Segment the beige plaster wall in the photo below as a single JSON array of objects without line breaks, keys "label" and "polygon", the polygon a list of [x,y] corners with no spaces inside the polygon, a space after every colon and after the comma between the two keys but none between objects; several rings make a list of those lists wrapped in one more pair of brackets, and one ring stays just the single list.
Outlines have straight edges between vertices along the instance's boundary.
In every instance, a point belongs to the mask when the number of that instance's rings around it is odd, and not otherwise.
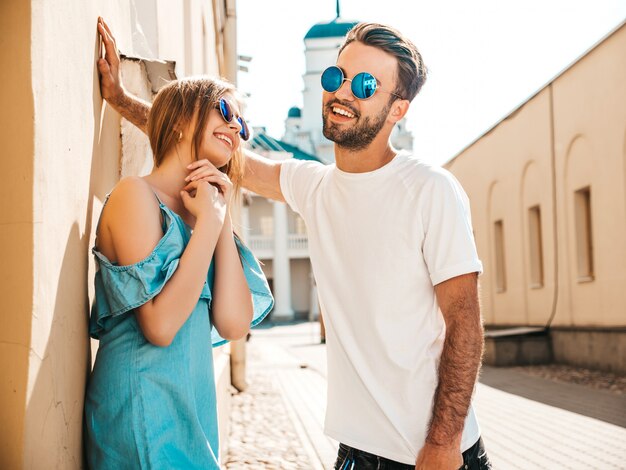
[{"label": "beige plaster wall", "polygon": [[[549,90],[546,90],[501,123],[447,166],[457,177],[470,197],[474,230],[478,251],[484,265],[484,273],[481,279],[481,292],[483,308],[486,323],[505,324],[540,324],[548,320],[554,287],[553,276],[553,229],[549,222],[552,215],[550,172]],[[545,283],[542,289],[529,288],[527,255],[528,232],[526,228],[527,209],[539,203],[542,210]],[[495,272],[494,224],[498,219],[503,221],[506,280],[506,288],[502,293],[496,290]],[[533,139],[528,139],[528,134],[533,135]]]},{"label": "beige plaster wall", "polygon": [[0,160],[0,273],[0,289],[2,324],[0,331],[0,432],[0,468],[20,468],[22,461],[29,351],[31,342],[31,313],[33,302],[33,193],[33,97],[30,83],[31,11],[30,4],[16,0],[5,0],[0,3],[0,68],[3,72],[0,100],[3,109],[0,115],[0,140],[3,144],[3,154]]},{"label": "beige plaster wall", "polygon": [[[185,20],[185,11],[181,7],[183,3],[187,4],[188,0],[172,2],[169,0],[156,0],[157,24],[159,57],[164,59],[176,61],[177,76],[188,76],[185,52],[185,33],[183,27]],[[172,8],[173,2],[177,8]]]},{"label": "beige plaster wall", "polygon": [[[6,150],[0,164],[0,248],[3,261],[0,268],[0,286],[3,302],[3,326],[0,337],[0,468],[83,468],[82,441],[82,423],[84,390],[91,363],[91,350],[87,332],[89,307],[93,298],[94,265],[90,250],[93,245],[96,224],[105,196],[119,179],[121,150],[119,116],[103,103],[100,96],[96,62],[99,46],[95,20],[100,15],[105,17],[115,32],[119,50],[133,54],[133,11],[128,0],[85,2],[78,0],[59,2],[6,0],[0,3],[0,60],[4,73],[0,96],[4,108],[0,118],[0,134]],[[217,381],[222,385],[229,376],[227,356],[218,355],[222,372]],[[187,0],[161,3],[162,11],[180,10]],[[208,15],[212,15],[213,2],[194,0]],[[217,62],[217,51],[206,50],[214,66]],[[215,25],[209,22],[206,34],[215,36]],[[184,23],[176,25],[182,32]]]},{"label": "beige plaster wall", "polygon": [[[560,196],[558,209],[563,216],[559,220],[563,256],[562,260],[563,282],[562,297],[555,322],[559,325],[626,326],[625,306],[626,302],[626,241],[625,194],[623,141],[626,124],[626,28],[625,25],[556,81],[554,91],[557,192]],[[578,280],[574,218],[574,191],[587,185],[591,186],[591,200],[594,270],[594,281],[582,282]]]},{"label": "beige plaster wall", "polygon": [[32,2],[32,24],[31,47],[34,108],[33,205],[33,280],[34,300],[32,309],[23,458],[24,468],[79,468],[82,464],[82,414],[85,382],[90,366],[89,340],[86,333],[94,267],[89,250],[93,243],[93,234],[104,196],[117,181],[119,164],[119,118],[108,108],[103,109],[95,64],[99,46],[95,27],[98,14],[113,22],[121,48],[130,41],[128,2],[86,4],[79,0],[67,1],[61,5],[41,0]]},{"label": "beige plaster wall", "polygon": [[[625,326],[626,282],[626,124],[626,25],[618,30],[446,165],[459,179],[470,197],[476,242],[486,270],[481,280],[483,310],[486,323],[497,325],[547,325],[553,316],[552,325],[584,327]],[[585,282],[578,279],[574,217],[574,191],[587,186],[591,187],[593,254],[595,270],[593,280]],[[544,280],[543,286],[533,286],[530,279],[528,209],[537,204],[541,209]],[[498,292],[495,285],[494,223],[503,220],[507,287],[504,292]]]}]

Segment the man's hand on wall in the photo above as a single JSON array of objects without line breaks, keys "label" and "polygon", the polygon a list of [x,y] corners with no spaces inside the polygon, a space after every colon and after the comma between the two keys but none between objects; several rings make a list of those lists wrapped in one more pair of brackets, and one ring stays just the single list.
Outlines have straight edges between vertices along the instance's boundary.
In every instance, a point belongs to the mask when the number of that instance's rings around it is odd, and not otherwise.
[{"label": "man's hand on wall", "polygon": [[120,65],[120,58],[115,39],[113,36],[109,27],[101,17],[99,17],[97,26],[99,34],[104,45],[104,57],[100,57],[97,64],[100,76],[100,84],[101,94],[104,99],[114,107],[117,108],[121,106],[125,93],[121,80]]}]

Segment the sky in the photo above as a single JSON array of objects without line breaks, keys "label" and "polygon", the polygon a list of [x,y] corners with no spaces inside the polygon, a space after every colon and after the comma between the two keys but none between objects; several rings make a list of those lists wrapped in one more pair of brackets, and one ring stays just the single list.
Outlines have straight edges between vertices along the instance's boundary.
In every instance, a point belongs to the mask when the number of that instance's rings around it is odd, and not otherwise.
[{"label": "sky", "polygon": [[[413,133],[415,154],[434,164],[444,164],[527,99],[626,19],[626,0],[469,0],[341,0],[341,17],[347,20],[385,23],[399,29],[417,46],[429,70],[427,82],[412,103],[407,118],[407,127]],[[237,0],[238,54],[252,57],[248,72],[239,72],[238,88],[247,95],[246,119],[254,126],[265,126],[272,137],[282,138],[288,108],[302,105],[303,76],[305,69],[303,37],[315,23],[332,21],[336,15],[336,0]]]}]

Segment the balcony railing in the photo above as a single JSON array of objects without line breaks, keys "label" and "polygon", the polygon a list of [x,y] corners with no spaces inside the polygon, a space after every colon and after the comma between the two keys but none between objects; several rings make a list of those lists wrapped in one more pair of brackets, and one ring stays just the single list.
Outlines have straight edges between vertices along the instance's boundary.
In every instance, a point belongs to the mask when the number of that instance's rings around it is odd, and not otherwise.
[{"label": "balcony railing", "polygon": [[308,252],[308,235],[289,234],[288,237],[288,249],[296,251],[299,250],[304,250]]},{"label": "balcony railing", "polygon": [[254,235],[250,235],[248,238],[249,247],[253,252],[260,251],[273,250],[274,246],[274,241],[273,237]]},{"label": "balcony railing", "polygon": [[[258,258],[267,259],[273,258],[275,246],[273,236],[259,235],[250,235],[248,238],[248,243],[249,247]],[[287,255],[291,258],[303,258],[308,257],[308,236],[305,234],[289,234],[287,240]]]}]

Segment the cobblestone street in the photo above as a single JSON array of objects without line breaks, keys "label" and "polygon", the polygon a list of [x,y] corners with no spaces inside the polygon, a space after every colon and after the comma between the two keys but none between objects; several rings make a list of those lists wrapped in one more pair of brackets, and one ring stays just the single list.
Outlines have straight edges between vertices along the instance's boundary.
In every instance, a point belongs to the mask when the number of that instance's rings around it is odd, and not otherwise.
[{"label": "cobblestone street", "polygon": [[311,468],[307,455],[287,411],[286,405],[278,388],[271,380],[268,375],[259,371],[252,371],[248,376],[249,387],[245,393],[233,393],[232,403],[229,456],[224,466],[228,469],[259,469],[294,469],[303,470]]},{"label": "cobblestone street", "polygon": [[[485,366],[476,392],[475,407],[488,453],[496,469],[544,469],[548,470],[569,469],[624,469],[626,460],[626,395],[572,383],[557,382],[548,378],[531,376],[514,368],[500,369]],[[332,468],[336,454],[337,443],[323,434],[326,385],[326,347],[319,344],[319,327],[315,322],[254,330],[248,346],[248,391],[233,395],[231,425],[228,455],[224,467],[230,469],[303,469],[320,470]]]}]

